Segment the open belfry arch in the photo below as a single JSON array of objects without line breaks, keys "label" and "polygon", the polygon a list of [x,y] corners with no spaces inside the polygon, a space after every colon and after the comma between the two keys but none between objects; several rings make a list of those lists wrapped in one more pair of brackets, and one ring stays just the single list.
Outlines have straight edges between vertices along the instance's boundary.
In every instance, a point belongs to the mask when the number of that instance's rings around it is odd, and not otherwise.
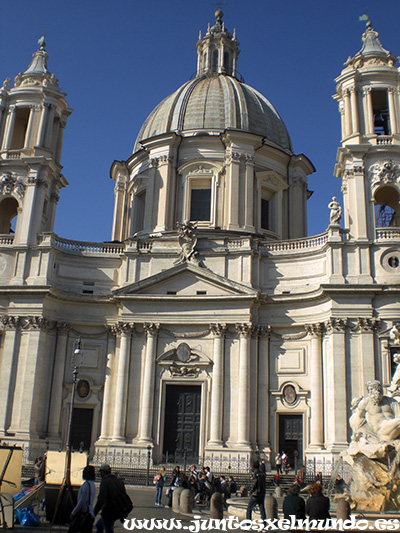
[{"label": "open belfry arch", "polygon": [[43,41],[26,71],[1,86],[0,99],[0,439],[24,446],[26,462],[47,446],[56,450],[65,445],[72,390],[71,356],[77,338],[84,340],[84,355],[74,413],[73,441],[89,450],[94,462],[128,466],[146,466],[149,451],[153,464],[186,458],[223,469],[246,466],[254,455],[269,461],[284,447],[291,459],[335,458],[348,446],[351,399],[363,395],[366,380],[379,379],[388,387],[393,369],[392,358],[400,342],[399,274],[400,270],[400,122],[399,73],[395,57],[383,48],[369,20],[360,52],[347,60],[335,83],[343,133],[334,174],[341,180],[343,197],[333,200],[326,214],[327,230],[321,235],[307,236],[308,176],[316,170],[305,155],[294,153],[288,131],[277,111],[261,93],[244,83],[238,71],[239,45],[235,30],[230,34],[218,9],[214,22],[197,41],[197,75],[161,102],[147,117],[126,160],[112,163],[110,177],[116,182],[112,242],[86,243],[64,239],[53,233],[57,202],[67,184],[60,162],[65,124],[71,112],[57,80],[47,67],[48,57]]}]

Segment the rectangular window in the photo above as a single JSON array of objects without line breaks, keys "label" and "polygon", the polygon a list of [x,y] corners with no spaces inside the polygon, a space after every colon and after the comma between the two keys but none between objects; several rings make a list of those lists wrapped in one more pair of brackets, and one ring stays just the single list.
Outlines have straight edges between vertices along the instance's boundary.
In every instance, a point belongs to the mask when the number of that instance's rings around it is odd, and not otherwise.
[{"label": "rectangular window", "polygon": [[269,201],[263,198],[261,200],[261,228],[266,230],[270,229],[269,226]]},{"label": "rectangular window", "polygon": [[387,90],[377,89],[371,91],[372,97],[373,116],[374,124],[374,133],[378,135],[391,135],[390,127],[390,123],[388,105],[388,101]]},{"label": "rectangular window", "polygon": [[146,198],[146,190],[144,190],[135,196],[135,209],[136,213],[135,218],[135,231],[133,232],[138,232],[144,229],[145,206]]},{"label": "rectangular window", "polygon": [[30,108],[26,107],[20,107],[15,110],[15,118],[14,129],[12,135],[12,139],[10,147],[11,150],[18,150],[23,148],[25,144],[25,139],[29,118],[30,112]]},{"label": "rectangular window", "polygon": [[209,221],[211,213],[211,188],[205,189],[192,189],[191,192],[190,219],[190,220],[195,221]]}]

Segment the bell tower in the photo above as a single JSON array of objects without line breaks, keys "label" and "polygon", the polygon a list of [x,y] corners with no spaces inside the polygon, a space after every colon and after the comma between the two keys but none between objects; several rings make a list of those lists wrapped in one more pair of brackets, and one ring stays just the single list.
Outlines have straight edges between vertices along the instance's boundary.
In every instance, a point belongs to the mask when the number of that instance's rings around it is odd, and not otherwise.
[{"label": "bell tower", "polygon": [[341,119],[342,145],[338,151],[335,175],[342,180],[345,227],[349,229],[350,238],[362,242],[374,241],[385,228],[400,226],[400,101],[399,97],[400,83],[400,76],[395,57],[381,45],[378,35],[368,18],[362,39],[363,43],[361,50],[353,57],[349,57],[339,77],[335,80],[337,84],[334,99],[338,102]]},{"label": "bell tower", "polygon": [[0,235],[9,234],[15,245],[35,245],[39,234],[53,231],[56,208],[60,189],[68,184],[62,173],[60,163],[65,125],[68,117],[71,113],[65,98],[65,94],[60,91],[57,78],[48,70],[44,38],[40,38],[40,49],[34,53],[32,61],[27,69],[15,77],[14,86],[10,89],[10,78],[6,79],[0,89]]}]

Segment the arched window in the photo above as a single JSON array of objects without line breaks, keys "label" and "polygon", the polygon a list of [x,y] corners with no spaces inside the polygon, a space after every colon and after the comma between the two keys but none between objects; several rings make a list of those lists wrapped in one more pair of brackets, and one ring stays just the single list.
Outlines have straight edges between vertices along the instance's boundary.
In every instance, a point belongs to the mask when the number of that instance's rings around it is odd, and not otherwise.
[{"label": "arched window", "polygon": [[375,211],[375,224],[377,228],[390,227],[400,227],[399,198],[399,193],[395,188],[389,185],[385,185],[377,190],[374,195]]},{"label": "arched window", "polygon": [[0,234],[7,234],[14,233],[15,231],[16,224],[18,212],[18,203],[16,199],[9,197],[0,202]]}]

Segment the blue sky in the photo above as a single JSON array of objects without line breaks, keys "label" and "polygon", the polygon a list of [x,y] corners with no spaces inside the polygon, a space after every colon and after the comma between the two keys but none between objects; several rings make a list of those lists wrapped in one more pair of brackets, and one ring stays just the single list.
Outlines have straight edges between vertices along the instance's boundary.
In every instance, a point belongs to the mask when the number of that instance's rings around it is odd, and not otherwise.
[{"label": "blue sky", "polygon": [[[109,170],[113,160],[125,160],[130,156],[139,127],[154,107],[187,80],[196,70],[196,43],[200,29],[204,35],[208,22],[214,22],[215,3],[202,0],[123,0],[15,0],[1,4],[2,25],[0,35],[0,45],[3,52],[0,67],[0,82],[26,69],[37,46],[37,40],[45,31],[50,70],[56,75],[73,111],[66,128],[62,161],[64,174],[71,185],[61,191],[54,231],[61,237],[84,241],[108,241],[111,236],[114,196]],[[315,192],[308,203],[309,235],[324,232],[329,222],[328,204],[334,194],[342,204],[339,180],[332,175],[340,139],[340,118],[337,105],[331,97],[335,91],[334,79],[340,72],[347,57],[359,51],[365,24],[357,20],[365,12],[365,2],[357,0],[315,1],[229,0],[223,7],[225,25],[230,32],[236,27],[241,52],[238,67],[246,82],[266,96],[278,111],[287,126],[295,153],[305,153],[317,169],[309,180],[309,188]],[[382,45],[396,56],[400,53],[398,30],[400,22],[400,0],[369,0],[368,7],[374,29],[379,32]]]}]

